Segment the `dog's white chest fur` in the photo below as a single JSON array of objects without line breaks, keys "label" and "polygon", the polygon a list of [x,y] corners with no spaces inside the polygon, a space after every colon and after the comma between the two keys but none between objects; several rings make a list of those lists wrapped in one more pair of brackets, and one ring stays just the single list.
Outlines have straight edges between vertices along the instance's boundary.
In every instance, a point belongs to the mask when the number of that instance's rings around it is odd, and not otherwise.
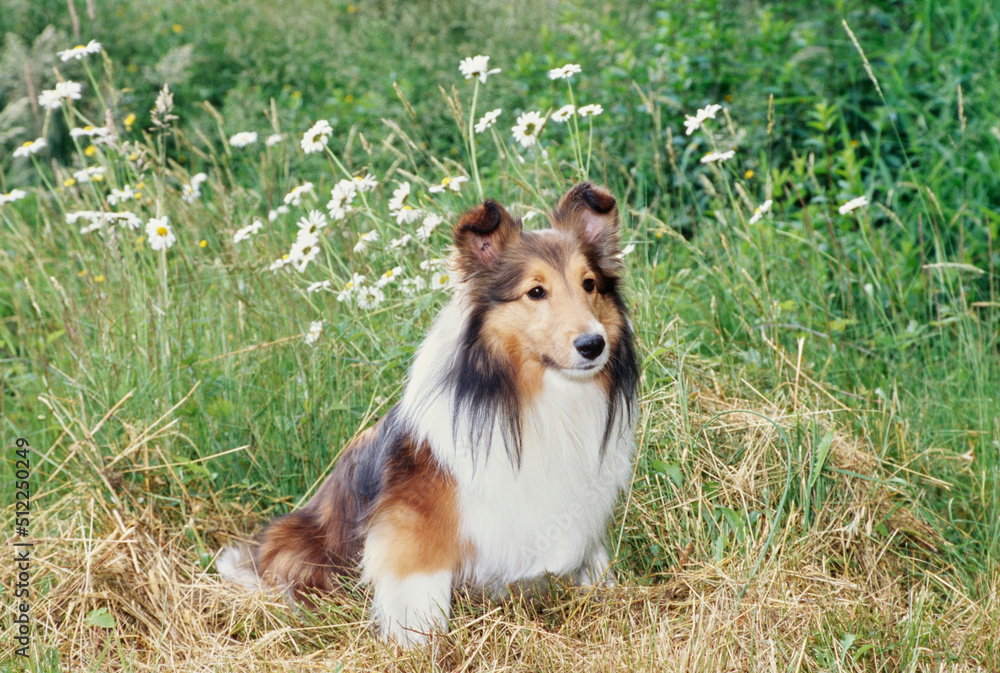
[{"label": "dog's white chest fur", "polygon": [[521,466],[513,465],[500,442],[495,441],[488,459],[473,465],[469,455],[441,456],[456,474],[459,490],[462,538],[472,545],[472,553],[464,573],[466,580],[478,585],[504,584],[545,574],[566,575],[584,569],[594,555],[602,556],[607,523],[619,492],[630,476],[631,438],[628,429],[619,424],[615,427],[602,460],[600,449],[608,412],[606,392],[593,381],[583,382],[568,379],[556,372],[546,372],[542,394],[526,417],[523,427]]}]

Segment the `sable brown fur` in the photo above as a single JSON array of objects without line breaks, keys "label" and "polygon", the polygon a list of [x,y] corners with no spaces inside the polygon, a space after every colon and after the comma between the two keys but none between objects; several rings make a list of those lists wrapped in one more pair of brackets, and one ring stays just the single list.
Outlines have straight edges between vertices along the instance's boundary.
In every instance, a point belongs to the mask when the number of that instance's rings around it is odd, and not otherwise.
[{"label": "sable brown fur", "polygon": [[273,521],[261,535],[253,556],[254,569],[267,583],[285,589],[297,599],[307,602],[311,593],[333,591],[335,574],[355,575],[366,537],[375,531],[391,535],[397,544],[390,556],[394,559],[393,570],[403,574],[420,570],[433,570],[457,563],[459,548],[453,479],[439,468],[428,446],[414,443],[400,425],[395,407],[386,417],[360,435],[346,447],[333,472],[303,508]]}]

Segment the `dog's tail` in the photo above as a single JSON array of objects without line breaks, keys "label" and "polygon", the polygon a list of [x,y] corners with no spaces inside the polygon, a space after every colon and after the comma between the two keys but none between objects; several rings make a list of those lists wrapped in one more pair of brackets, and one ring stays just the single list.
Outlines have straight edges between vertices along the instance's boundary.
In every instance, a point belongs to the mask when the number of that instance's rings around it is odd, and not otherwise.
[{"label": "dog's tail", "polygon": [[260,576],[255,566],[254,551],[249,545],[242,544],[224,547],[216,560],[216,568],[222,578],[251,590],[257,590],[263,587]]},{"label": "dog's tail", "polygon": [[334,574],[351,574],[360,556],[363,521],[369,505],[378,494],[383,454],[379,449],[387,445],[384,423],[380,421],[346,447],[333,472],[303,508],[274,520],[253,545],[237,545],[224,548],[216,561],[216,568],[222,577],[249,589],[278,588],[293,599],[308,603],[310,594],[329,592],[334,588]]},{"label": "dog's tail", "polygon": [[309,603],[309,595],[330,592],[334,586],[334,575],[347,572],[357,553],[352,544],[352,531],[340,521],[322,520],[312,501],[303,509],[278,518],[269,525],[255,543],[230,546],[223,549],[216,561],[216,568],[223,578],[251,590],[262,590],[270,586],[285,592],[289,599]]}]

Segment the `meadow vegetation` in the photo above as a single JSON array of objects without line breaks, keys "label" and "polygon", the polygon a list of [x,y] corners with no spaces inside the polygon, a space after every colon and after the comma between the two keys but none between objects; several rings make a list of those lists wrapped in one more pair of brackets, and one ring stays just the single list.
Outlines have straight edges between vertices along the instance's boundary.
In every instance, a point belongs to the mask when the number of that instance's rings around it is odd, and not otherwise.
[{"label": "meadow vegetation", "polygon": [[[0,666],[12,670],[359,670],[1000,671],[1000,140],[1000,17],[986,0],[815,3],[722,1],[344,3],[122,3],[7,0],[0,62],[0,405],[4,451],[0,479],[5,539],[15,540],[15,437],[32,444],[33,632],[30,663],[17,656],[11,620],[4,619]],[[448,291],[446,258],[451,224],[463,210],[491,196],[536,227],[564,189],[584,178],[607,184],[622,204],[629,295],[643,371],[635,477],[612,529],[618,587],[589,592],[557,587],[546,600],[493,603],[459,596],[449,635],[427,650],[402,653],[375,642],[365,627],[365,593],[353,586],[312,614],[289,610],[277,596],[244,594],[217,581],[212,563],[219,548],[301,503],[330,471],[338,448],[397,401],[408,363]],[[480,53],[500,72],[466,79],[458,64]],[[0,564],[5,612],[14,613],[15,568]]]}]

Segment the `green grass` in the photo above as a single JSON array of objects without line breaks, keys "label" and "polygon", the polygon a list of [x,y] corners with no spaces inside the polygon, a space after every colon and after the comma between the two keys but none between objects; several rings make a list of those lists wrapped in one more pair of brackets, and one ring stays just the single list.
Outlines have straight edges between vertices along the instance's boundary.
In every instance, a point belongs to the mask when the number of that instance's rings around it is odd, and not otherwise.
[{"label": "green grass", "polygon": [[[234,507],[252,525],[295,506],[329,471],[337,448],[398,399],[409,360],[446,294],[427,290],[409,298],[390,286],[386,303],[370,311],[335,299],[353,271],[375,277],[398,263],[409,277],[432,277],[417,264],[446,253],[450,222],[478,199],[473,178],[458,194],[432,195],[426,190],[446,175],[472,174],[466,131],[474,87],[457,72],[460,58],[485,52],[503,72],[479,87],[476,114],[503,107],[496,130],[475,136],[483,191],[521,213],[548,208],[566,187],[584,176],[608,184],[623,203],[633,312],[643,360],[644,422],[632,509],[622,509],[619,569],[634,584],[664,585],[684,557],[714,565],[737,557],[747,571],[762,556],[761,533],[778,523],[777,539],[811,540],[843,527],[861,482],[872,478],[935,533],[937,556],[914,550],[906,581],[930,591],[895,603],[919,616],[907,624],[862,611],[811,625],[808,661],[813,670],[938,670],[920,649],[947,640],[947,586],[958,586],[971,602],[991,607],[1000,572],[1000,181],[1000,127],[989,102],[1000,98],[1000,24],[989,2],[904,2],[883,9],[862,4],[675,2],[598,7],[496,2],[258,7],[256,3],[98,6],[93,21],[80,9],[81,38],[74,38],[64,2],[9,3],[10,30],[0,54],[0,193],[24,187],[29,197],[0,207],[0,402],[5,447],[22,435],[35,446],[34,481],[39,507],[66,505],[80,488],[122,508],[138,502],[175,527],[186,551],[206,566],[226,531],[183,526],[208,512]],[[266,270],[294,241],[297,218],[324,206],[336,180],[369,171],[381,182],[356,212],[324,229],[322,254],[301,274]],[[104,208],[109,189],[142,181],[141,219],[167,214],[179,241],[162,256],[130,230],[85,234],[65,223],[65,212]],[[571,91],[578,104],[601,103],[604,114],[579,127],[549,123],[541,137],[548,154],[518,148],[508,133],[519,112],[561,108],[571,93],[546,72],[569,61],[583,65]],[[767,436],[770,452],[749,460],[756,443],[728,432],[689,396],[710,390],[781,418],[791,443]],[[387,243],[417,225],[397,225],[386,207],[397,181],[410,181],[419,206],[446,219],[427,243],[389,251]],[[66,129],[104,119],[108,110],[131,148],[87,155]],[[86,87],[71,111],[33,112],[26,93],[53,87],[52,68]],[[827,460],[832,426],[850,432],[877,462],[865,470]],[[868,539],[906,557],[904,526],[883,510]],[[732,471],[753,464],[764,487],[756,502],[741,502],[727,485]],[[165,79],[171,82],[178,121],[152,132],[150,109]],[[327,154],[302,154],[301,132],[325,117],[334,129]],[[107,56],[62,65],[54,53],[94,36]],[[293,187],[314,181],[315,193],[272,224],[266,216]],[[728,111],[686,137],[683,116],[716,101]],[[97,163],[108,168],[104,182],[63,186],[74,170]],[[11,156],[24,140],[46,136],[51,147],[34,161]],[[870,566],[847,547],[826,559],[849,574]],[[200,200],[184,203],[179,189],[198,170],[209,175]],[[244,129],[261,133],[253,149],[231,148],[225,139]],[[352,252],[359,234],[375,227],[382,237],[369,253]],[[232,234],[257,218],[266,224],[253,240],[234,245]],[[717,166],[699,163],[708,150],[733,148],[737,156]],[[13,502],[11,463],[0,468],[2,502]],[[845,216],[836,207],[864,193],[872,205]],[[986,643],[966,660],[987,665],[998,653]],[[301,337],[318,318],[326,323],[314,347]],[[766,197],[774,211],[752,226],[748,218]],[[331,279],[335,291],[307,294],[306,285]],[[284,144],[264,150],[263,137],[284,132]],[[127,397],[97,432],[103,415]]]}]

